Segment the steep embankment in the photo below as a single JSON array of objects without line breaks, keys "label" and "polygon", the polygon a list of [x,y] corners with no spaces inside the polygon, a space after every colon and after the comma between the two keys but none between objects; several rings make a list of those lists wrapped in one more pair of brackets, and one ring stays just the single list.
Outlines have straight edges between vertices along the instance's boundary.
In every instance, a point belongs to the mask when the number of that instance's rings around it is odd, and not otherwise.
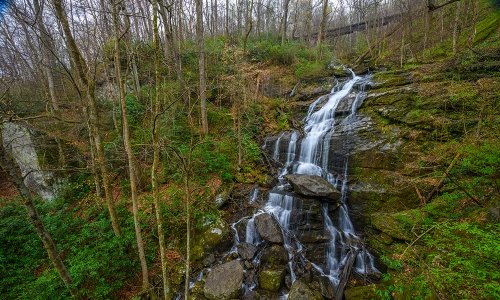
[{"label": "steep embankment", "polygon": [[370,118],[372,125],[359,135],[378,146],[354,154],[353,179],[351,194],[352,211],[360,229],[363,223],[368,243],[388,267],[385,283],[376,287],[360,287],[347,292],[347,297],[367,297],[378,289],[378,297],[393,297],[405,299],[419,297],[492,299],[499,296],[498,272],[499,252],[498,226],[500,190],[498,186],[500,162],[499,119],[498,114],[500,77],[499,44],[491,40],[466,51],[447,61],[376,73],[373,79],[374,84],[359,113]]}]

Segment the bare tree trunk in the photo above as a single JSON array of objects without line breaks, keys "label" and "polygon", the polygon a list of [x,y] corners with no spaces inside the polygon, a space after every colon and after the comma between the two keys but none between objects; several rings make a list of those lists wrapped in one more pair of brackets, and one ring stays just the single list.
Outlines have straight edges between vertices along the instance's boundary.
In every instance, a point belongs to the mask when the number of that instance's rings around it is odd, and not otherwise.
[{"label": "bare tree trunk", "polygon": [[328,10],[328,0],[323,0],[323,3],[322,12],[319,30],[318,35],[317,44],[318,46],[322,44],[324,40],[325,34],[325,29],[327,20]]},{"label": "bare tree trunk", "polygon": [[424,36],[423,49],[424,53],[426,49],[427,49],[429,33],[430,29],[432,25],[432,12],[430,11],[426,11],[425,14],[425,23]]},{"label": "bare tree trunk", "polygon": [[214,30],[215,34],[218,34],[219,32],[219,23],[218,6],[218,0],[214,0],[213,3],[213,18]]},{"label": "bare tree trunk", "polygon": [[153,29],[155,61],[155,95],[153,107],[153,126],[152,131],[153,155],[153,162],[151,170],[151,180],[155,209],[155,213],[158,232],[158,239],[160,252],[161,268],[163,284],[163,295],[165,300],[170,299],[171,295],[169,280],[167,276],[166,266],[165,245],[165,239],[161,215],[160,196],[156,174],[160,161],[160,147],[158,129],[159,124],[156,122],[159,120],[160,112],[160,87],[161,83],[160,72],[160,59],[159,55],[160,51],[159,41],[158,20],[158,13],[157,0],[153,0]]},{"label": "bare tree trunk", "polygon": [[97,126],[98,122],[97,109],[95,99],[95,93],[94,80],[89,71],[88,67],[77,46],[71,31],[65,10],[64,11],[62,0],[52,0],[55,9],[56,15],[64,32],[66,44],[68,49],[72,64],[74,66],[78,90],[82,93],[81,97],[85,102],[86,112],[89,129],[89,133],[92,137],[92,141],[95,143],[96,157],[96,162],[101,173],[103,188],[104,186],[105,197],[109,212],[113,229],[115,235],[120,236],[121,234],[119,225],[114,206],[109,176],[109,172],[106,163],[103,146],[101,142],[101,138]]},{"label": "bare tree trunk", "polygon": [[114,45],[114,59],[116,78],[118,83],[120,99],[122,126],[124,146],[127,156],[131,194],[132,202],[133,206],[134,226],[142,273],[142,277],[143,289],[147,289],[149,284],[147,264],[145,256],[139,217],[137,195],[136,169],[130,141],[130,136],[125,97],[125,90],[124,83],[121,74],[119,42],[120,36],[118,26],[118,0],[113,0],[112,16],[113,22],[113,29],[115,38]]},{"label": "bare tree trunk", "polygon": [[453,54],[455,55],[457,52],[457,45],[458,41],[459,29],[460,8],[460,2],[457,2],[455,10],[455,15],[453,29],[452,46]]},{"label": "bare tree trunk", "polygon": [[281,41],[282,45],[286,43],[287,37],[288,16],[289,10],[289,1],[291,0],[284,0],[283,3],[283,16],[281,25]]},{"label": "bare tree trunk", "polygon": [[[59,106],[55,89],[54,76],[52,69],[54,67],[55,63],[53,56],[55,55],[54,44],[53,46],[52,38],[49,34],[42,19],[43,11],[38,0],[34,0],[33,3],[39,37],[42,48],[44,65],[43,69],[47,79],[47,81],[51,107],[50,112],[54,113],[59,110]],[[55,137],[55,140],[57,145],[59,157],[59,166],[63,169],[66,164],[63,146],[59,138]]]},{"label": "bare tree trunk", "polygon": [[2,142],[2,134],[0,129],[0,166],[5,172],[10,180],[18,190],[24,202],[24,204],[28,212],[29,217],[34,227],[46,250],[50,260],[61,278],[73,297],[78,298],[77,291],[72,285],[73,283],[72,279],[58,252],[55,244],[49,232],[45,228],[41,218],[35,206],[31,194],[25,184],[18,168],[15,163],[7,152]]},{"label": "bare tree trunk", "polygon": [[229,0],[226,0],[225,5],[225,31],[226,39],[229,40]]},{"label": "bare tree trunk", "polygon": [[400,53],[400,68],[404,67],[403,66],[405,53],[405,29],[403,24],[401,40]]},{"label": "bare tree trunk", "polygon": [[205,57],[204,39],[203,18],[202,8],[203,6],[203,0],[196,0],[196,34],[198,50],[199,66],[199,86],[200,108],[200,112],[202,131],[204,135],[208,135],[208,126],[206,100],[206,92]]},{"label": "bare tree trunk", "polygon": [[254,0],[251,0],[250,3],[250,7],[247,12],[245,26],[246,24],[247,28],[244,38],[243,45],[243,50],[245,54],[246,52],[246,50],[248,38],[251,32],[253,27],[252,14]]},{"label": "bare tree trunk", "polygon": [[[189,285],[190,263],[190,256],[191,238],[190,209],[191,195],[189,181],[189,172],[185,172],[188,170],[185,170],[184,179],[184,185],[186,201],[186,231],[187,229],[186,238],[186,252],[185,275],[185,283],[184,292],[185,300],[189,300]],[[185,162],[190,169],[190,156],[187,162]]]}]

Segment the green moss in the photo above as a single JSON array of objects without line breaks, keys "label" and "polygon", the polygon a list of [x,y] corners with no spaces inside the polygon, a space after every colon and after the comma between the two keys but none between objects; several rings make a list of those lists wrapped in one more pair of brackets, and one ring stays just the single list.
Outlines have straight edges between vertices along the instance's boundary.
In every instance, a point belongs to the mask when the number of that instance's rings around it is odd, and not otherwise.
[{"label": "green moss", "polygon": [[217,219],[217,220],[209,223],[205,227],[201,232],[195,235],[191,251],[192,260],[194,261],[202,259],[205,255],[205,252],[211,249],[222,241],[225,236],[229,231],[228,225],[221,219]]},{"label": "green moss", "polygon": [[360,286],[346,289],[344,293],[345,298],[346,300],[350,300],[367,299],[365,300],[374,299],[378,299],[377,290],[381,288],[380,287],[374,284],[369,285],[365,286]]},{"label": "green moss", "polygon": [[285,268],[269,268],[267,269],[261,270],[259,273],[259,285],[262,289],[275,292],[279,291],[280,288],[284,279],[285,272]]},{"label": "green moss", "polygon": [[371,222],[374,227],[379,230],[391,237],[397,239],[407,241],[412,241],[416,236],[412,233],[412,229],[417,225],[424,221],[425,215],[418,209],[411,209],[413,210],[408,210],[390,214],[384,213],[378,213],[372,214],[371,218]]},{"label": "green moss", "polygon": [[474,43],[478,43],[485,40],[496,31],[498,31],[499,26],[500,22],[500,11],[497,10],[490,14],[489,16],[477,23],[476,28],[476,34],[474,38]]}]

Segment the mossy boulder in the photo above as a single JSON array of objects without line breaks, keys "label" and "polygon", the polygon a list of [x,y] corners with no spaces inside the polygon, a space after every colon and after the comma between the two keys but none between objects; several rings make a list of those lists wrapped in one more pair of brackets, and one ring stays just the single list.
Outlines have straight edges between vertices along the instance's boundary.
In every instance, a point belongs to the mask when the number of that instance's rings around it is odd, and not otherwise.
[{"label": "mossy boulder", "polygon": [[203,230],[199,233],[195,234],[193,243],[191,249],[191,257],[193,261],[200,260],[204,258],[206,252],[212,249],[223,241],[224,237],[229,233],[229,226],[221,219],[217,219],[217,220],[206,224]]},{"label": "mossy boulder", "polygon": [[265,248],[262,252],[261,262],[264,264],[269,265],[275,266],[278,265],[285,265],[288,261],[288,253],[284,247],[280,245],[275,244],[270,247]]},{"label": "mossy boulder", "polygon": [[393,243],[393,239],[388,235],[382,232],[379,234],[369,235],[368,241],[368,245],[374,250],[381,254],[387,253],[389,246]]},{"label": "mossy boulder", "polygon": [[423,221],[427,214],[419,209],[412,209],[408,210],[390,214],[391,213],[375,213],[371,215],[371,223],[373,226],[375,228],[386,234],[392,238],[407,241],[411,241],[416,237],[411,231],[415,226]]},{"label": "mossy boulder", "polygon": [[259,273],[259,285],[262,289],[270,291],[275,292],[279,291],[283,283],[285,274],[285,267],[271,267],[263,269]]},{"label": "mossy boulder", "polygon": [[377,285],[371,284],[373,285],[361,286],[360,286],[349,288],[344,291],[344,295],[346,300],[370,299],[378,299],[379,297],[376,292],[379,288],[379,286]]},{"label": "mossy boulder", "polygon": [[412,235],[410,231],[405,227],[405,225],[396,219],[393,214],[383,213],[376,213],[371,215],[371,223],[373,227],[382,232],[393,238],[406,241],[412,241]]},{"label": "mossy boulder", "polygon": [[301,280],[297,280],[292,284],[288,298],[290,300],[323,300],[323,296],[322,295],[318,290],[314,290],[309,287],[306,283]]}]

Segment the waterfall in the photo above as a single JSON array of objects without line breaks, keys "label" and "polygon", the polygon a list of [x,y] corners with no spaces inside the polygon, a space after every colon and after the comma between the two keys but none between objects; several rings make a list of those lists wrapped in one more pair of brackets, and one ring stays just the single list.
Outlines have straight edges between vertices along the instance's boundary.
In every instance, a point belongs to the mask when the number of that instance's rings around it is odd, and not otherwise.
[{"label": "waterfall", "polygon": [[[364,86],[369,80],[368,76],[356,76],[352,71],[352,77],[344,83],[337,82],[329,94],[318,98],[309,107],[304,120],[303,136],[296,130],[280,133],[274,142],[264,143],[263,150],[267,147],[274,160],[284,163],[277,173],[277,183],[269,190],[266,203],[252,216],[244,217],[231,225],[235,235],[232,252],[237,251],[239,245],[243,242],[260,247],[266,246],[255,225],[255,217],[263,213],[271,214],[280,225],[283,235],[283,245],[288,253],[288,269],[291,283],[295,282],[299,270],[298,265],[308,261],[319,274],[328,278],[332,286],[342,292],[343,273],[348,264],[356,274],[368,275],[378,272],[374,264],[374,257],[366,250],[351,221],[348,208],[349,184],[348,162],[346,157],[333,157],[332,140],[337,131],[349,132],[358,120],[357,111],[365,97]],[[290,187],[284,177],[288,174],[304,174],[321,176],[340,191],[340,200],[334,213],[331,211],[332,205],[325,201],[320,204],[320,210],[313,213],[313,206],[317,207],[317,203],[310,205],[305,212],[301,211],[304,199],[300,199],[290,192]],[[324,244],[319,253],[324,253],[323,261],[309,261],[307,254],[310,249],[302,245],[297,234],[312,229],[311,220],[314,213],[315,231],[323,221]],[[256,204],[259,192],[259,187],[254,187],[249,194],[249,204]],[[250,282],[244,284],[245,294],[250,292],[258,285],[251,279]],[[252,261],[255,266],[260,264],[260,256],[256,255]],[[287,294],[281,293],[279,299],[287,299]]]},{"label": "waterfall", "polygon": [[[316,269],[329,278],[332,284],[338,286],[341,273],[348,259],[349,250],[352,245],[362,245],[350,219],[347,203],[348,199],[348,162],[344,161],[343,166],[337,166],[337,169],[343,169],[343,175],[333,175],[329,169],[332,137],[338,124],[349,125],[356,120],[356,112],[366,95],[362,87],[370,78],[357,76],[351,70],[352,78],[343,84],[337,84],[328,95],[320,97],[310,105],[304,120],[304,135],[300,140],[295,130],[289,138],[286,156],[287,160],[282,170],[278,172],[278,183],[270,192],[264,210],[274,215],[286,233],[294,229],[290,217],[295,205],[295,200],[293,196],[287,195],[283,178],[287,173],[317,175],[322,176],[336,188],[340,188],[341,196],[335,223],[330,215],[328,203],[323,203],[321,208],[325,230],[329,236],[325,258],[323,266],[313,264]],[[379,271],[374,267],[374,257],[364,248],[356,254],[354,269],[358,274],[367,274]],[[274,144],[273,159],[279,160],[280,148],[285,141],[283,132],[281,133]],[[292,251],[299,252],[300,244],[292,241],[285,235],[285,247],[289,252],[290,259]],[[348,100],[349,114],[344,118],[336,115],[339,104]],[[291,261],[289,265],[292,282],[296,279]],[[354,90],[354,86],[360,86],[359,92]],[[348,97],[352,92],[356,93],[354,97]],[[322,107],[318,108],[323,101]]]},{"label": "waterfall", "polygon": [[29,131],[25,126],[10,122],[5,122],[1,128],[4,146],[9,151],[19,167],[25,183],[28,188],[37,194],[42,198],[46,200],[51,200],[56,196],[53,188],[48,185],[48,180],[51,178],[49,173],[41,170],[37,154]]}]

